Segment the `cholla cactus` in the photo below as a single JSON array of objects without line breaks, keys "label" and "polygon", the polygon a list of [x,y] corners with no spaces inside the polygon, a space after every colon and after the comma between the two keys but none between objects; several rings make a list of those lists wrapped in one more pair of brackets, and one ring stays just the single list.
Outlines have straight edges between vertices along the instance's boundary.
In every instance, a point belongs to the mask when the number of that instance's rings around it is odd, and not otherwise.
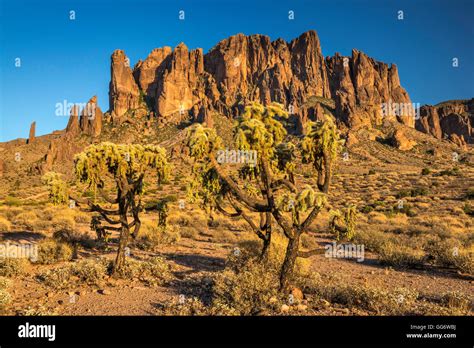
[{"label": "cholla cactus", "polygon": [[[151,169],[156,172],[158,184],[164,182],[169,176],[170,168],[165,149],[155,145],[138,145],[132,144],[122,145],[106,142],[89,146],[81,153],[75,156],[75,173],[78,180],[99,193],[104,200],[111,204],[115,205],[115,209],[106,209],[95,203],[86,201],[92,211],[98,212],[109,225],[100,227],[106,231],[116,231],[120,232],[119,246],[113,272],[121,270],[125,260],[125,252],[130,236],[134,237],[138,234],[141,224],[139,217],[139,213],[142,209],[141,197],[144,191],[144,178],[147,170]],[[104,190],[107,181],[113,184],[116,192],[116,198],[110,198]],[[133,218],[131,222],[128,221],[130,214]],[[81,203],[80,199],[75,200]]]},{"label": "cholla cactus", "polygon": [[350,205],[342,211],[332,211],[329,226],[331,231],[335,234],[338,241],[344,239],[349,240],[349,241],[353,239],[356,233],[357,218],[358,214],[357,209],[355,205]]},{"label": "cholla cactus", "polygon": [[320,190],[327,193],[329,187],[330,179],[332,175],[333,164],[341,150],[344,143],[344,140],[340,138],[339,132],[331,116],[326,116],[324,121],[312,122],[308,123],[308,130],[302,144],[302,148],[303,162],[312,164],[318,174],[318,186]]},{"label": "cholla cactus", "polygon": [[168,222],[167,222],[169,210],[168,205],[168,200],[164,199],[159,202],[157,206],[158,214],[158,227],[163,231],[165,231],[168,225]]},{"label": "cholla cactus", "polygon": [[[188,144],[191,156],[197,160],[194,173],[193,195],[206,204],[213,202],[218,210],[227,215],[244,217],[251,227],[264,242],[263,251],[270,244],[272,221],[276,220],[288,239],[288,245],[280,276],[280,290],[287,290],[297,257],[308,257],[315,252],[299,252],[300,237],[324,208],[332,174],[332,168],[342,144],[338,130],[330,117],[324,122],[311,123],[309,131],[301,143],[301,152],[306,163],[310,163],[317,172],[317,185],[298,188],[294,175],[297,147],[287,139],[287,133],[281,119],[288,116],[280,104],[272,104],[266,107],[254,102],[246,108],[242,116],[237,119],[234,126],[235,143],[238,150],[257,151],[257,162],[251,165],[245,163],[238,166],[225,166],[216,160],[216,151],[220,149],[222,143],[213,130],[195,124],[188,133]],[[260,212],[260,227],[244,211]],[[221,205],[225,199],[234,209],[236,213],[229,213]],[[238,175],[230,174],[233,169]]]},{"label": "cholla cactus", "polygon": [[49,192],[49,197],[53,204],[57,205],[61,204],[65,204],[68,200],[68,187],[66,182],[61,179],[61,174],[54,172],[48,172],[42,176],[42,182],[48,186]]},{"label": "cholla cactus", "polygon": [[[249,224],[254,231],[263,241],[262,255],[265,256],[271,239],[271,218],[270,208],[267,203],[270,192],[264,189],[265,185],[270,183],[265,178],[266,167],[270,168],[279,173],[289,173],[293,168],[290,162],[294,155],[290,152],[295,148],[290,144],[285,145],[284,141],[286,131],[282,124],[275,118],[288,116],[281,105],[275,103],[265,107],[256,102],[246,107],[245,111],[237,120],[234,125],[234,139],[237,150],[242,151],[254,151],[256,155],[256,163],[241,163],[237,169],[238,175],[234,178],[229,176],[226,171],[216,158],[217,151],[222,149],[222,141],[216,134],[214,129],[206,128],[199,124],[192,126],[188,131],[187,145],[190,149],[190,154],[196,161],[193,170],[194,176],[189,186],[188,193],[191,199],[200,201],[204,209],[208,211],[215,209],[226,215],[235,216],[242,216]],[[261,212],[259,224],[254,223],[246,213],[246,209]],[[225,201],[235,210],[229,213],[223,206]],[[240,199],[245,196],[244,202]]]}]

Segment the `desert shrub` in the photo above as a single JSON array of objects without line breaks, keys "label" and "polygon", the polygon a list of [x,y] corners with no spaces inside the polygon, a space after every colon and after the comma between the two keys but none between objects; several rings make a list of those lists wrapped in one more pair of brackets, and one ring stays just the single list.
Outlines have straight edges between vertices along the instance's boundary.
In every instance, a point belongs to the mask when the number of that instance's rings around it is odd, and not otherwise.
[{"label": "desert shrub", "polygon": [[387,216],[384,214],[377,212],[374,211],[369,213],[368,216],[369,223],[374,224],[383,224],[387,222]]},{"label": "desert shrub", "polygon": [[179,211],[170,212],[170,215],[168,221],[171,224],[177,225],[181,227],[188,227],[201,228],[207,224],[207,216],[199,210],[195,210],[189,211],[177,210]]},{"label": "desert shrub", "polygon": [[370,311],[377,314],[392,315],[399,315],[410,314],[419,295],[416,291],[404,288],[398,288],[391,291],[370,287],[335,284],[327,284],[322,281],[318,281],[310,287],[305,290],[309,293],[314,294],[330,302],[339,304],[350,307],[355,307]]},{"label": "desert shrub", "polygon": [[426,188],[422,187],[417,187],[411,190],[411,197],[424,196],[428,194],[428,190]]},{"label": "desert shrub", "polygon": [[16,216],[24,211],[23,208],[19,207],[7,207],[6,209],[2,209],[2,216],[6,217],[8,220],[12,222]]},{"label": "desert shrub", "polygon": [[6,307],[7,305],[11,303],[12,299],[12,298],[8,291],[7,290],[11,283],[8,279],[0,277],[0,311],[3,311]]},{"label": "desert shrub", "polygon": [[396,205],[386,212],[386,213],[388,216],[392,216],[398,213],[407,215],[409,217],[414,217],[417,215],[410,204],[405,203],[403,206]]},{"label": "desert shrub", "polygon": [[23,308],[17,312],[17,315],[22,316],[49,316],[58,315],[56,311],[56,310],[48,308],[45,306],[41,304],[37,304],[33,306],[28,306],[25,308]]},{"label": "desert shrub", "polygon": [[238,240],[235,234],[227,230],[223,229],[221,230],[217,230],[212,233],[212,239],[214,242],[221,243],[234,243]]},{"label": "desert shrub", "polygon": [[53,239],[59,242],[70,244],[74,247],[77,247],[79,244],[87,247],[91,247],[95,244],[94,240],[86,233],[83,233],[77,230],[63,229],[53,232]]},{"label": "desert shrub", "polygon": [[368,175],[372,175],[376,174],[376,171],[374,169],[370,169],[368,172]]},{"label": "desert shrub", "polygon": [[58,214],[58,210],[57,207],[48,206],[43,209],[37,211],[38,218],[41,220],[50,221]]},{"label": "desert shrub", "polygon": [[10,221],[9,221],[5,218],[4,217],[0,217],[0,232],[10,231],[11,229],[11,225]]},{"label": "desert shrub", "polygon": [[19,214],[15,216],[13,220],[13,224],[15,225],[15,228],[22,227],[28,230],[33,230],[36,224],[38,219],[36,214],[32,211],[27,211]]},{"label": "desert shrub", "polygon": [[441,298],[441,304],[448,308],[456,310],[460,314],[465,315],[469,313],[472,307],[472,303],[470,298],[465,294],[458,292],[454,291],[452,292],[448,292],[444,294]]},{"label": "desert shrub", "polygon": [[460,171],[458,167],[454,167],[452,168],[446,169],[439,172],[438,175],[439,176],[456,176],[460,174]]},{"label": "desert shrub", "polygon": [[411,191],[408,189],[402,189],[404,190],[400,190],[396,195],[397,200],[398,199],[406,197],[410,197],[411,195]]},{"label": "desert shrub", "polygon": [[47,286],[56,289],[64,289],[70,287],[72,284],[71,278],[73,274],[72,273],[72,269],[70,265],[65,265],[67,266],[62,266],[58,267],[42,272],[37,275],[37,280]]},{"label": "desert shrub", "polygon": [[425,246],[425,250],[430,260],[436,265],[443,267],[447,267],[456,269],[464,273],[474,275],[474,257],[467,251],[463,247],[460,241],[454,238],[450,238],[445,240],[437,240],[431,241]]},{"label": "desert shrub", "polygon": [[427,167],[426,167],[422,169],[421,174],[422,175],[429,175],[431,173],[431,169]]},{"label": "desert shrub", "polygon": [[391,241],[395,239],[392,235],[379,231],[374,230],[370,229],[368,230],[360,230],[354,239],[357,244],[363,244],[366,251],[371,251],[376,252],[382,248],[383,244],[387,242],[387,241]]},{"label": "desert shrub", "polygon": [[73,230],[75,227],[75,221],[73,216],[68,215],[64,215],[62,216],[58,216],[53,218],[51,223],[54,230]]},{"label": "desert shrub", "polygon": [[5,199],[4,204],[11,207],[14,206],[21,206],[22,204],[21,200],[15,197],[9,196],[8,195]]},{"label": "desert shrub", "polygon": [[13,258],[8,257],[4,258],[0,258],[0,276],[9,277],[17,276],[23,274],[28,263],[26,259],[22,258]]},{"label": "desert shrub", "polygon": [[470,204],[466,203],[463,207],[463,210],[465,214],[470,216],[474,216],[474,210]]},{"label": "desert shrub", "polygon": [[180,231],[181,236],[185,238],[188,238],[196,240],[198,237],[198,232],[195,228],[191,227],[181,227],[179,231]]},{"label": "desert shrub", "polygon": [[456,176],[460,174],[460,171],[458,167],[454,167],[452,168],[440,171],[438,174],[438,176]]},{"label": "desert shrub", "polygon": [[143,250],[153,250],[160,245],[167,245],[172,244],[178,242],[181,236],[178,227],[173,225],[169,225],[165,227],[161,226],[157,226],[155,222],[147,221],[143,225],[139,235],[135,241],[135,245],[139,248]]},{"label": "desert shrub", "polygon": [[[278,295],[278,283],[280,268],[284,258],[287,242],[283,236],[274,233],[267,259],[260,260],[261,240],[247,240],[239,242],[236,248],[230,253],[226,263],[226,268],[214,278],[214,283],[212,289],[213,299],[212,306],[229,310],[231,314],[246,315],[251,315],[266,309],[274,310],[271,299]],[[294,276],[294,283],[300,285],[303,279],[309,275],[309,267],[310,263],[308,259],[298,258],[296,262]]]},{"label": "desert shrub", "polygon": [[384,264],[397,267],[414,267],[419,266],[423,264],[424,257],[424,253],[409,247],[395,243],[387,242],[382,245],[377,252],[379,256],[379,260]]},{"label": "desert shrub", "polygon": [[417,188],[409,189],[405,189],[400,191],[396,194],[396,198],[399,199],[406,197],[412,197],[423,196],[428,194],[428,190],[426,188],[422,187],[415,187]]},{"label": "desert shrub", "polygon": [[368,205],[364,206],[362,209],[361,207],[361,212],[365,214],[368,214],[374,210],[374,207],[370,205]]},{"label": "desert shrub", "polygon": [[81,223],[85,224],[90,222],[91,218],[87,213],[79,211],[77,211],[74,216],[74,221],[77,223]]},{"label": "desert shrub", "polygon": [[469,187],[466,193],[465,198],[470,200],[474,199],[474,187],[470,187],[470,189]]},{"label": "desert shrub", "polygon": [[171,280],[172,279],[172,275],[170,267],[163,258],[155,256],[151,259],[146,261],[140,261],[129,258],[127,258],[123,269],[120,274],[120,277],[127,279],[136,279],[149,285],[161,285]]},{"label": "desert shrub", "polygon": [[70,288],[79,284],[84,283],[88,285],[99,285],[104,278],[108,275],[111,267],[110,261],[103,259],[99,260],[83,260],[77,263],[60,266],[40,273],[37,276],[37,280],[43,284],[54,289],[63,289]]},{"label": "desert shrub", "polygon": [[176,316],[191,316],[214,315],[237,315],[237,312],[231,308],[225,306],[225,305],[217,303],[205,304],[201,299],[194,296],[187,296],[181,301],[176,299],[163,305],[163,315]]},{"label": "desert shrub", "polygon": [[71,273],[78,277],[78,281],[85,283],[89,285],[97,285],[105,278],[108,273],[110,267],[110,263],[106,260],[83,260],[79,262],[74,264],[73,264],[71,269]]},{"label": "desert shrub", "polygon": [[306,249],[315,249],[318,245],[314,236],[310,234],[303,234],[301,237],[301,246]]},{"label": "desert shrub", "polygon": [[0,289],[6,289],[11,285],[11,281],[7,278],[3,277],[0,277]]},{"label": "desert shrub", "polygon": [[252,260],[248,262],[239,270],[227,269],[217,275],[215,281],[213,288],[213,304],[227,307],[232,309],[241,315],[251,315],[268,306],[271,298],[277,295],[278,291],[278,273],[273,270],[268,269],[267,265]]},{"label": "desert shrub", "polygon": [[70,261],[73,255],[73,250],[69,244],[57,241],[53,239],[46,239],[38,244],[38,253],[37,258],[35,262],[41,264],[52,264],[61,261]]}]

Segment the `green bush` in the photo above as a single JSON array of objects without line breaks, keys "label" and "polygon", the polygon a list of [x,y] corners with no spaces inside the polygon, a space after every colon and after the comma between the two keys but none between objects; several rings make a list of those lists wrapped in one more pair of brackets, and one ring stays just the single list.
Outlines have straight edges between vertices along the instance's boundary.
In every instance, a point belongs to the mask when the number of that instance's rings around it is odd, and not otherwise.
[{"label": "green bush", "polygon": [[8,195],[5,199],[4,204],[8,206],[21,206],[22,204],[21,200],[15,197],[9,196]]},{"label": "green bush", "polygon": [[422,175],[429,175],[431,173],[431,169],[426,167],[427,168],[423,168],[421,172]]}]

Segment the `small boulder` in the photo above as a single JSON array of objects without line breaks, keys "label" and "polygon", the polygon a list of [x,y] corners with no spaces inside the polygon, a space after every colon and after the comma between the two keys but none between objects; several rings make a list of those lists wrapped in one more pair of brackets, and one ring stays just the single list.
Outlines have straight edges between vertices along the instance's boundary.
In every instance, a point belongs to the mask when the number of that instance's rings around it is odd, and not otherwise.
[{"label": "small boulder", "polygon": [[390,140],[392,145],[400,150],[404,151],[408,151],[412,149],[417,143],[415,141],[408,139],[406,135],[403,130],[399,129],[397,129]]},{"label": "small boulder", "polygon": [[303,300],[304,296],[302,291],[298,288],[297,287],[293,287],[290,292],[290,293],[295,301],[295,302],[299,302]]}]

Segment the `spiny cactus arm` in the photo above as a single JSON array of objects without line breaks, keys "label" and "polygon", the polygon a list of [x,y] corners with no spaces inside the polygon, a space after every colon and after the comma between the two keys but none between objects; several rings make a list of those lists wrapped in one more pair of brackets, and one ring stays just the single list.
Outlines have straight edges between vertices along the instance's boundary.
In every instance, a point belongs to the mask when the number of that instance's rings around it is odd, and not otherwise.
[{"label": "spiny cactus arm", "polygon": [[69,199],[72,200],[80,205],[81,204],[89,205],[88,204],[89,200],[88,199],[80,198],[71,193],[69,193]]},{"label": "spiny cactus arm", "polygon": [[324,206],[316,205],[309,214],[304,221],[299,227],[300,231],[304,231],[311,225],[314,220],[318,215]]},{"label": "spiny cactus arm", "polygon": [[133,199],[131,202],[131,208],[133,219],[132,223],[131,223],[127,226],[130,228],[134,227],[134,229],[132,233],[131,234],[132,238],[136,238],[139,232],[141,226],[141,222],[139,218],[139,212],[141,209],[141,201],[138,202],[138,204],[136,204]]},{"label": "spiny cactus arm", "polygon": [[273,192],[272,188],[273,176],[271,171],[270,170],[268,162],[266,159],[262,159],[262,167],[261,176],[264,187],[266,192],[267,200],[271,205],[273,201]]},{"label": "spiny cactus arm", "polygon": [[122,227],[106,226],[101,226],[102,228],[106,230],[117,231],[121,231],[122,229]]},{"label": "spiny cactus arm", "polygon": [[120,215],[118,210],[108,210],[103,208],[87,199],[81,199],[71,194],[70,193],[69,198],[77,203],[81,204],[85,204],[89,207],[88,211],[91,212],[98,212],[108,223],[113,225],[116,224],[120,224],[120,221],[111,219],[108,215],[112,215],[116,216]]},{"label": "spiny cactus arm", "polygon": [[93,211],[97,212],[103,217],[106,222],[113,225],[117,225],[121,223],[119,220],[114,220],[107,216],[107,213],[106,213],[99,207],[95,205],[91,207],[91,211]]},{"label": "spiny cactus arm", "polygon": [[268,227],[271,222],[270,219],[271,219],[271,215],[269,215],[269,212],[263,213],[262,212],[258,215],[260,215],[260,230],[264,230]]},{"label": "spiny cactus arm", "polygon": [[332,166],[331,160],[329,156],[325,151],[323,154],[323,168],[321,168],[318,172],[318,184],[317,184],[320,191],[324,193],[328,193],[332,174],[331,166]]},{"label": "spiny cactus arm", "polygon": [[274,207],[272,211],[272,214],[275,219],[282,229],[284,233],[287,238],[292,239],[294,238],[294,231],[292,222],[289,221],[282,213],[278,208]]},{"label": "spiny cactus arm", "polygon": [[347,232],[347,228],[341,224],[341,223],[343,219],[342,215],[340,211],[336,211],[338,212],[335,212],[330,221],[329,227],[333,232],[337,233],[339,237],[342,232],[342,234],[346,234]]},{"label": "spiny cactus arm", "polygon": [[225,182],[236,196],[250,208],[256,211],[263,212],[268,211],[269,207],[264,200],[249,196],[242,190],[239,187],[232,178],[229,177],[218,163],[215,158],[213,154],[209,156],[211,164],[218,174],[221,179]]},{"label": "spiny cactus arm", "polygon": [[236,211],[251,227],[254,232],[260,239],[264,240],[266,239],[265,235],[260,231],[262,230],[258,228],[253,221],[254,220],[250,217],[239,207],[237,202],[233,199],[231,195],[228,195],[228,199],[231,204]]},{"label": "spiny cactus arm", "polygon": [[99,187],[97,190],[97,191],[102,198],[107,202],[113,204],[118,203],[118,201],[117,199],[113,199],[108,196],[104,189]]},{"label": "spiny cactus arm", "polygon": [[241,215],[241,212],[237,211],[233,213],[226,211],[221,205],[219,201],[216,201],[216,206],[217,210],[223,214],[224,215],[228,217],[237,217]]},{"label": "spiny cactus arm", "polygon": [[295,193],[297,192],[296,186],[289,180],[287,179],[279,179],[273,182],[272,181],[271,187],[273,190],[277,190],[283,187],[285,187],[292,192]]}]

